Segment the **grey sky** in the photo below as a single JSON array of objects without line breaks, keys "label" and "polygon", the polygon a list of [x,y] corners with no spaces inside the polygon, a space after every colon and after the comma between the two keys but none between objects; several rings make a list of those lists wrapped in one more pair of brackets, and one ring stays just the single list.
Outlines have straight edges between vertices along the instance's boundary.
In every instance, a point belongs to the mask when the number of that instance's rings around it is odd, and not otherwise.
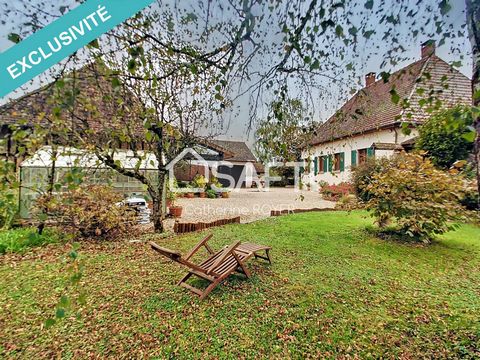
[{"label": "grey sky", "polygon": [[[388,64],[382,68],[381,65],[384,60],[384,56],[390,45],[381,39],[381,31],[372,38],[352,56],[353,62],[353,74],[356,79],[356,83],[332,82],[325,78],[321,82],[322,87],[328,91],[312,91],[315,108],[314,118],[319,121],[324,121],[350,96],[352,88],[358,89],[362,87],[364,74],[371,72],[392,71],[400,68],[415,60],[420,58],[420,43],[429,39],[423,38],[421,34],[415,39],[409,39],[408,34],[413,30],[408,28],[400,28],[403,41],[401,45],[405,48],[402,61],[394,65]],[[465,26],[465,5],[463,0],[451,1],[452,8],[448,14],[449,22],[452,26],[451,31],[457,33],[463,33],[463,36],[448,40],[444,45],[437,48],[437,54],[446,61],[450,63],[461,60],[461,56],[465,57],[459,70],[471,78],[471,60],[469,56],[470,47]],[[247,136],[247,129],[250,122],[249,111],[251,98],[247,94],[238,99],[234,105],[235,110],[230,115],[226,115],[229,125],[223,138],[227,139],[246,140],[251,144],[254,140],[252,131]],[[7,38],[9,33],[17,31],[24,20],[20,17],[16,19],[10,19],[4,23],[0,21],[0,53],[13,45]],[[0,103],[6,102],[8,98],[17,97],[38,87],[39,82],[35,81],[4,99],[0,99]],[[67,3],[71,1],[47,1],[47,3],[57,7],[62,3]],[[14,2],[10,2],[12,7],[19,6]],[[31,1],[32,5],[40,1]],[[332,77],[340,75],[332,73]],[[382,25],[378,25],[380,31]],[[192,4],[192,9],[196,6]]]}]

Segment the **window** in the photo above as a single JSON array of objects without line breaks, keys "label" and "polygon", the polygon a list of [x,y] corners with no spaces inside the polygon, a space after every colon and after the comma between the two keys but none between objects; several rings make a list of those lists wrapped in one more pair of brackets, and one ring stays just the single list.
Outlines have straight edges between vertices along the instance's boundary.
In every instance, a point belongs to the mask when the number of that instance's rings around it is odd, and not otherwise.
[{"label": "window", "polygon": [[319,165],[319,172],[322,173],[326,172],[326,170],[324,160],[325,157],[324,156],[320,156],[318,159]]},{"label": "window", "polygon": [[333,171],[340,171],[340,154],[338,153],[336,154],[334,154],[333,165]]},{"label": "window", "polygon": [[366,162],[367,156],[367,149],[359,149],[358,152],[358,164],[361,164]]},{"label": "window", "polygon": [[333,171],[337,172],[341,172],[344,171],[344,154],[343,152],[341,153],[337,153],[333,155]]},{"label": "window", "polygon": [[372,148],[363,148],[365,149],[360,149],[357,151],[358,155],[357,160],[359,165],[360,164],[365,163],[368,158],[373,157],[374,157],[374,149]]}]

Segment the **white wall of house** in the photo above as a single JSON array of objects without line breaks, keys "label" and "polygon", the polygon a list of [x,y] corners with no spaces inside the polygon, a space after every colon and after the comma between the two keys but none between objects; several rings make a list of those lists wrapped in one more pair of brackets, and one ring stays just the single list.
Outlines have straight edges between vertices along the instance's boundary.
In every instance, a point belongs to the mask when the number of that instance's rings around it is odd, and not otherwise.
[{"label": "white wall of house", "polygon": [[[373,143],[379,143],[400,144],[404,141],[418,135],[417,130],[412,130],[411,134],[405,135],[399,127],[394,129],[380,130],[378,131],[351,137],[317,145],[304,152],[302,157],[306,162],[310,158],[309,172],[303,175],[303,183],[311,185],[313,191],[318,189],[318,183],[324,181],[330,184],[337,184],[350,181],[352,160],[351,156],[352,150],[357,150],[370,148]],[[343,171],[331,171],[321,172],[314,176],[314,164],[313,159],[317,157],[336,154],[337,153],[344,153],[344,167]],[[381,150],[377,149],[375,152],[375,157],[390,156],[394,154],[394,150]],[[358,154],[357,156],[357,165],[358,163]]]}]

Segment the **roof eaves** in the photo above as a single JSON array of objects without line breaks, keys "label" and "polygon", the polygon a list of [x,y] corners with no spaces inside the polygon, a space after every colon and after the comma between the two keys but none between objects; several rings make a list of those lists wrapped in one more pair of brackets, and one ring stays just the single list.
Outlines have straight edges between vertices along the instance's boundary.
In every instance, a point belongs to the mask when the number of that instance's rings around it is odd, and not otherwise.
[{"label": "roof eaves", "polygon": [[345,139],[353,137],[360,135],[371,133],[376,131],[383,130],[396,127],[402,123],[401,121],[397,121],[397,122],[376,127],[377,128],[366,130],[368,131],[362,131],[354,132],[350,134],[345,136],[333,137],[331,139],[324,141],[317,142],[313,142],[308,145],[313,146],[315,146]]}]

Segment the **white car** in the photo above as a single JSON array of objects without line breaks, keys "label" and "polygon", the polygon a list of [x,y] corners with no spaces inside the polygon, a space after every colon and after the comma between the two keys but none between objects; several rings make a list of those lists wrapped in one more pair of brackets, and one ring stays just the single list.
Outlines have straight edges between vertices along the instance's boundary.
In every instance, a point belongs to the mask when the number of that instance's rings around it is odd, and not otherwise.
[{"label": "white car", "polygon": [[141,224],[147,224],[150,222],[150,218],[151,210],[149,209],[147,201],[143,198],[139,197],[134,197],[134,196],[126,199],[119,203],[119,205],[125,205],[131,208],[136,211],[138,218],[138,223]]}]

